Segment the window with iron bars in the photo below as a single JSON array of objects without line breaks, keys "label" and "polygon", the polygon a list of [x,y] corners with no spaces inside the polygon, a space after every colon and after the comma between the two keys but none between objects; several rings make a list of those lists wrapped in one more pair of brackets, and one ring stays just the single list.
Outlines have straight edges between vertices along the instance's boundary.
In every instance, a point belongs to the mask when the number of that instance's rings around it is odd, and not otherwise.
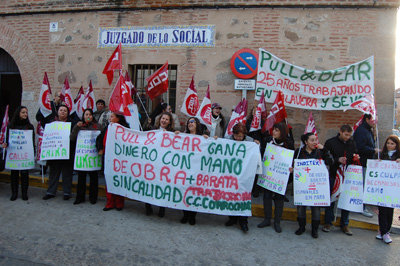
[{"label": "window with iron bars", "polygon": [[[176,98],[177,76],[177,65],[168,65],[168,77],[169,87],[167,92],[156,98],[152,100],[147,96],[146,91],[147,83],[146,78],[153,74],[156,70],[163,66],[161,64],[137,64],[133,65],[129,65],[129,72],[133,84],[137,90],[139,95],[135,98],[143,121],[145,117],[147,117],[143,108],[145,108],[149,116],[156,106],[162,101],[169,104],[172,108],[173,112],[176,112],[175,108],[176,106]],[[139,100],[138,96],[141,98]]]}]

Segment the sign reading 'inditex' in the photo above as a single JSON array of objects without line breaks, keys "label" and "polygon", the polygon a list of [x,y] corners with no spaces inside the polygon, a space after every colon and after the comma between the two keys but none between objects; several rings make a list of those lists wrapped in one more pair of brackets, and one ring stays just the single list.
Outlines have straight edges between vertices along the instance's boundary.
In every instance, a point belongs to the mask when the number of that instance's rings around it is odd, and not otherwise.
[{"label": "sign reading 'inditex'", "polygon": [[125,47],[145,48],[160,47],[214,47],[215,25],[209,25],[199,26],[156,26],[134,27],[118,27],[112,28],[108,27],[99,29],[98,47],[115,47],[120,43]]}]

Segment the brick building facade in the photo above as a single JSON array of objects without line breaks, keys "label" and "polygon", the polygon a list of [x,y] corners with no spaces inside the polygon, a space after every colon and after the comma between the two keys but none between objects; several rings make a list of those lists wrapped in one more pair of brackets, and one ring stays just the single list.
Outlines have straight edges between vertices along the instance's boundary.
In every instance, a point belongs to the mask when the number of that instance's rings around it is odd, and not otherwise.
[{"label": "brick building facade", "polygon": [[[96,98],[108,99],[112,88],[107,82],[105,75],[100,73],[114,48],[98,48],[99,27],[152,26],[213,25],[215,29],[214,47],[183,47],[123,48],[123,66],[133,75],[134,65],[160,65],[167,61],[176,67],[176,112],[183,122],[185,118],[179,111],[186,90],[194,74],[200,98],[204,96],[206,89],[210,84],[212,101],[221,103],[225,117],[229,116],[232,108],[241,99],[241,92],[234,90],[234,76],[230,68],[230,60],[234,52],[242,48],[250,48],[256,51],[263,48],[291,63],[310,69],[324,70],[336,68],[360,61],[370,56],[375,55],[375,94],[378,110],[380,135],[385,136],[391,132],[393,117],[393,98],[395,69],[396,15],[400,0],[369,1],[363,0],[300,0],[246,1],[165,1],[157,0],[127,1],[117,0],[111,1],[99,0],[95,1],[12,0],[0,2],[0,46],[16,61],[22,81],[22,104],[28,106],[32,120],[38,107],[37,102],[44,71],[47,72],[53,89],[60,90],[66,74],[75,95],[80,86],[86,87],[91,79],[93,83]],[[361,115],[359,111],[313,111],[320,137],[323,141],[336,133],[342,123],[354,123]],[[296,140],[303,131],[310,110],[287,108],[290,123],[293,127]],[[49,26],[53,21],[59,25],[57,31],[50,33]],[[251,107],[254,101],[254,92],[248,92]]]}]

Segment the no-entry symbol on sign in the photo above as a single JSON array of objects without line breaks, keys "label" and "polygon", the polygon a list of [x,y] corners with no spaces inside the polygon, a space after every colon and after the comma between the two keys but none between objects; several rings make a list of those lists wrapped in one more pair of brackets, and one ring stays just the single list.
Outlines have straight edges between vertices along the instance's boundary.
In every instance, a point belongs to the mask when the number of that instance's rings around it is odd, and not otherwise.
[{"label": "no-entry symbol on sign", "polygon": [[239,50],[235,52],[231,59],[231,69],[235,76],[236,76],[242,79],[249,79],[253,77],[257,74],[257,68],[258,54],[254,50],[246,48]]}]

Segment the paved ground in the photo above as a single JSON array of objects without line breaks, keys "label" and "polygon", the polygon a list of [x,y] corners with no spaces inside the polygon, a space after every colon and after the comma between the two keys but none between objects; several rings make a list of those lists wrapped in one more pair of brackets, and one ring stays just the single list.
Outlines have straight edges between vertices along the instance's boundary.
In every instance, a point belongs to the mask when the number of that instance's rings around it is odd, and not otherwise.
[{"label": "paved ground", "polygon": [[9,184],[0,183],[0,265],[278,265],[398,265],[400,260],[400,235],[393,235],[394,242],[389,245],[375,239],[375,232],[353,228],[354,236],[350,237],[343,234],[338,229],[328,234],[320,231],[320,239],[311,239],[309,227],[304,235],[296,236],[293,232],[298,228],[295,222],[282,222],[283,232],[279,234],[275,233],[272,228],[260,229],[256,227],[262,218],[249,218],[250,231],[245,235],[236,227],[227,227],[223,225],[228,218],[214,215],[199,214],[196,226],[184,225],[178,223],[182,212],[168,209],[164,218],[145,216],[143,203],[128,201],[124,210],[120,212],[116,211],[103,212],[104,198],[95,205],[86,203],[75,206],[72,199],[64,202],[59,194],[57,198],[47,201],[40,200],[45,190],[32,187],[29,192],[30,199],[26,203],[20,199],[14,202],[9,201]]}]

